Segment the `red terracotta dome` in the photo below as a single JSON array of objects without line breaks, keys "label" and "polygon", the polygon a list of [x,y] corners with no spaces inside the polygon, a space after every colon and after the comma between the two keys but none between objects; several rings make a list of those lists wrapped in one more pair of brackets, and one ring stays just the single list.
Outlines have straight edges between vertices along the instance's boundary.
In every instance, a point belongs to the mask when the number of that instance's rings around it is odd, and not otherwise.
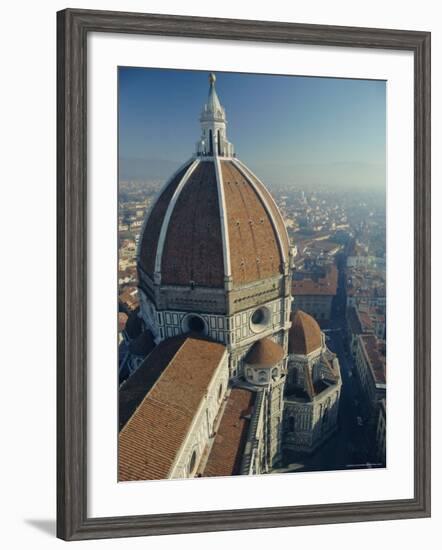
[{"label": "red terracotta dome", "polygon": [[318,324],[314,318],[301,310],[297,310],[295,314],[291,316],[292,325],[289,332],[289,338],[288,351],[292,354],[307,355],[312,352],[317,350],[322,347],[322,339],[321,330]]},{"label": "red terracotta dome", "polygon": [[281,361],[284,356],[284,351],[282,347],[269,338],[264,338],[254,343],[246,356],[245,361],[248,365],[263,367],[272,367]]},{"label": "red terracotta dome", "polygon": [[238,286],[274,277],[284,272],[284,266],[289,260],[289,240],[283,219],[272,197],[260,180],[235,156],[232,144],[227,141],[225,111],[220,103],[214,87],[215,77],[211,74],[208,102],[204,105],[200,120],[202,133],[195,155],[176,172],[166,184],[150,211],[142,231],[138,253],[138,267],[141,273],[160,285],[223,288],[227,283]]},{"label": "red terracotta dome", "polygon": [[161,273],[161,284],[187,286],[192,284],[207,287],[224,287],[225,277],[230,278],[235,286],[275,276],[283,272],[283,263],[288,260],[289,244],[287,233],[281,215],[267,190],[237,159],[215,161],[197,158],[183,167],[166,185],[152,209],[143,229],[139,252],[139,268],[153,280],[155,272]]}]

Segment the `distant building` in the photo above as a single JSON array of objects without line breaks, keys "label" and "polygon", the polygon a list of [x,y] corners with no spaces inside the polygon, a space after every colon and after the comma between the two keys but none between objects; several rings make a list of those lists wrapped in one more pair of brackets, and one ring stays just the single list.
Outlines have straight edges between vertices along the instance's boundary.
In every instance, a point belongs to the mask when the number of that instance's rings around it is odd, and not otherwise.
[{"label": "distant building", "polygon": [[378,402],[386,397],[386,368],[384,343],[378,340],[374,334],[362,334],[357,337],[358,342],[357,347],[355,364],[357,374],[365,399],[366,414],[370,419],[376,411]]},{"label": "distant building", "polygon": [[333,300],[337,293],[338,279],[338,273],[335,265],[331,265],[318,274],[309,273],[303,274],[295,274],[295,277],[302,277],[292,281],[292,292],[294,300],[292,307],[293,311],[301,310],[311,315],[318,320],[330,320],[332,311]]},{"label": "distant building", "polygon": [[355,361],[358,347],[358,336],[364,334],[374,334],[380,340],[385,340],[386,332],[385,307],[368,307],[361,305],[360,307],[352,306],[348,308],[346,317],[347,323],[347,336],[350,352]]},{"label": "distant building", "polygon": [[368,268],[376,268],[385,270],[386,264],[385,258],[378,257],[366,255],[359,255],[357,256],[348,256],[347,261],[347,267]]},{"label": "distant building", "polygon": [[361,267],[347,267],[346,284],[347,307],[354,306],[358,308],[362,306],[369,307],[386,307],[386,289],[385,268],[371,268],[363,266]]},{"label": "distant building", "polygon": [[138,308],[139,304],[138,291],[137,287],[133,286],[126,286],[120,294],[119,297],[119,302],[124,305],[125,309],[130,312]]},{"label": "distant building", "polygon": [[[365,327],[363,327],[360,317],[359,317],[357,308],[354,306],[350,306],[352,307],[347,308],[346,319],[347,327],[347,339],[349,350],[353,360],[355,360],[358,347],[358,336],[365,333]],[[371,333],[371,330],[367,331]]]},{"label": "distant building", "polygon": [[372,332],[380,340],[385,340],[386,334],[386,327],[385,306],[370,306],[360,305],[357,311],[364,328],[364,333]]}]

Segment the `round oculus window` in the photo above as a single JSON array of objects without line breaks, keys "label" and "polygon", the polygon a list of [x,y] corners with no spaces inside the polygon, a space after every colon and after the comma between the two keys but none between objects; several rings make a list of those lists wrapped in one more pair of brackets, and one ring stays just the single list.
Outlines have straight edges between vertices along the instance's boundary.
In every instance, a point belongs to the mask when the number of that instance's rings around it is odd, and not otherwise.
[{"label": "round oculus window", "polygon": [[270,319],[270,312],[268,308],[264,307],[259,307],[261,308],[256,309],[251,316],[250,323],[251,327],[254,332],[259,332],[263,330],[268,326]]},{"label": "round oculus window", "polygon": [[187,321],[188,330],[192,332],[203,333],[205,330],[205,324],[202,318],[198,316],[194,315],[187,317],[186,321]]},{"label": "round oculus window", "polygon": [[252,323],[258,325],[263,323],[264,319],[264,313],[262,308],[260,308],[253,313],[252,318]]}]

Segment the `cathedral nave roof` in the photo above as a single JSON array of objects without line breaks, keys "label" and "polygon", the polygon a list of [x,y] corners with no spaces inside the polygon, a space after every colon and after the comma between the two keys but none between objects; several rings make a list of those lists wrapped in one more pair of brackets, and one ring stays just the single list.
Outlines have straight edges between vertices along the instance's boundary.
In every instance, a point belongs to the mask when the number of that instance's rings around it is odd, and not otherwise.
[{"label": "cathedral nave roof", "polygon": [[226,350],[224,345],[210,341],[187,336],[169,338],[160,343],[144,361],[137,371],[121,386],[119,394],[120,420],[119,449],[119,470],[118,479],[122,481],[167,478],[176,456],[190,428],[195,415]]}]

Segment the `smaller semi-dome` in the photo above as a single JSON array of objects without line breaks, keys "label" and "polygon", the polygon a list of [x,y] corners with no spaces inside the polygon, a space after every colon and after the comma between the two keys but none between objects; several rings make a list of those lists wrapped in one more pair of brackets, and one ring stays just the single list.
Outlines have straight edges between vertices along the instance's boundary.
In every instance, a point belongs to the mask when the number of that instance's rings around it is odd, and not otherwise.
[{"label": "smaller semi-dome", "polygon": [[298,309],[295,314],[291,316],[292,325],[289,332],[289,337],[288,350],[290,354],[307,355],[321,348],[322,346],[322,339],[321,330],[318,324],[314,318],[301,310]]},{"label": "smaller semi-dome", "polygon": [[261,367],[272,367],[281,361],[284,356],[284,351],[282,347],[268,338],[264,338],[257,341],[251,348],[246,356],[245,361],[248,365]]}]

